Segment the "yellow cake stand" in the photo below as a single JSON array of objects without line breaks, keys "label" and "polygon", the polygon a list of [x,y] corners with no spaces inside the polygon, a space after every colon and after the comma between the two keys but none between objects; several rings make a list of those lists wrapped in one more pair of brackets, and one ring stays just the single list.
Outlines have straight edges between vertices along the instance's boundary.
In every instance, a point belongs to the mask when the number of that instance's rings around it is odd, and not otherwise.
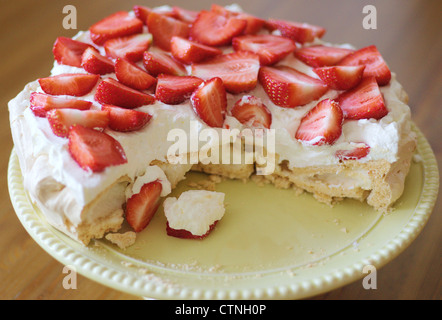
[{"label": "yellow cake stand", "polygon": [[[294,190],[280,190],[271,185],[259,186],[252,182],[226,180],[217,185],[217,191],[225,192],[226,213],[213,232],[204,240],[177,239],[166,235],[166,220],[161,207],[148,227],[139,234],[134,245],[124,250],[104,240],[95,240],[89,247],[84,247],[49,225],[38,208],[33,205],[23,186],[23,180],[16,154],[12,150],[8,171],[8,183],[11,200],[17,215],[26,230],[41,247],[61,263],[75,268],[77,272],[102,284],[133,295],[158,299],[296,299],[309,297],[332,290],[364,277],[372,267],[380,268],[399,254],[414,240],[427,222],[436,201],[439,185],[439,175],[435,157],[427,141],[417,127],[413,126],[418,138],[418,160],[412,163],[403,195],[395,205],[395,210],[388,214],[378,213],[365,204],[351,200],[346,200],[332,208],[318,202],[309,194],[295,195]],[[171,196],[176,196],[189,189],[189,182],[207,178],[201,173],[190,173],[187,179],[179,184]]]}]

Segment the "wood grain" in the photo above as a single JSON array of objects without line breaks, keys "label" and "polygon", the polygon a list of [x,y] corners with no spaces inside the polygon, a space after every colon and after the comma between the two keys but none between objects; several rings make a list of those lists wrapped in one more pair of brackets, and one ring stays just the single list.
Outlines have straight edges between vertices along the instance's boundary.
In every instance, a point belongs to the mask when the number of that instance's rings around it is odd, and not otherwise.
[{"label": "wood grain", "polygon": [[[21,0],[17,1],[2,1],[0,13],[2,57],[0,61],[1,78],[0,93],[1,104],[0,115],[0,133],[1,139],[0,174],[3,184],[0,194],[0,206],[2,210],[0,217],[0,299],[139,299],[106,287],[80,276],[77,290],[66,290],[62,288],[63,266],[44,251],[31,239],[19,222],[11,205],[7,188],[7,164],[12,145],[8,117],[7,102],[17,94],[27,82],[48,75],[53,63],[51,48],[56,36],[73,36],[78,30],[63,30],[62,25],[62,7],[67,4],[74,4],[78,12],[78,29],[83,30],[96,21],[118,10],[130,10],[134,4],[143,4],[151,7],[163,4],[159,1],[129,1],[107,0],[81,1]],[[440,167],[442,160],[442,105],[442,2],[438,0],[388,0],[355,1],[351,0],[302,0],[238,1],[246,11],[261,17],[303,21],[323,26],[328,29],[324,40],[337,43],[349,42],[358,47],[376,44],[387,62],[409,94],[413,119],[432,145]],[[378,272],[378,290],[363,290],[361,280],[311,299],[441,299],[442,243],[442,204],[440,195],[431,217],[419,237],[401,254]],[[362,9],[365,4],[373,4],[377,10],[378,30],[365,30],[362,26]],[[186,5],[190,1],[169,1],[169,4],[177,5],[196,10],[210,7],[207,1],[199,0]],[[230,4],[230,1],[217,1],[220,5]]]}]

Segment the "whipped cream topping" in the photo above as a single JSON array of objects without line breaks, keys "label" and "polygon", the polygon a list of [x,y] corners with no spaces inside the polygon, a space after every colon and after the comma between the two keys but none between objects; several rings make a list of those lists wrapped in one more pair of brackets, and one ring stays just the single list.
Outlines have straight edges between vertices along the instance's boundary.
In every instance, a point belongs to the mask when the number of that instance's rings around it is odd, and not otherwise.
[{"label": "whipped cream topping", "polygon": [[[173,129],[182,129],[189,133],[190,123],[195,120],[198,124],[198,132],[208,127],[195,113],[189,100],[179,105],[168,105],[158,101],[151,105],[143,106],[137,109],[152,115],[151,121],[142,129],[136,132],[124,133],[107,130],[105,131],[120,142],[126,154],[128,162],[122,165],[109,167],[99,173],[93,173],[81,169],[69,154],[67,139],[58,137],[53,134],[47,119],[34,116],[29,107],[22,112],[31,133],[32,147],[34,157],[43,154],[47,156],[48,164],[52,169],[54,178],[74,192],[78,204],[83,206],[91,202],[104,190],[121,177],[127,177],[128,181],[136,182],[138,177],[145,176],[137,181],[149,182],[158,179],[166,181],[164,172],[157,167],[149,167],[152,161],[157,160],[165,162],[168,150],[175,141],[167,141],[168,132]],[[224,123],[230,128],[244,129],[243,125],[229,113],[234,104],[245,95],[252,95],[260,98],[273,115],[271,128],[276,130],[275,152],[279,155],[279,161],[287,160],[289,168],[338,164],[339,160],[335,155],[337,150],[350,149],[357,143],[364,143],[370,146],[370,154],[358,161],[385,160],[391,163],[396,162],[400,141],[410,133],[410,109],[403,101],[403,90],[393,73],[389,85],[380,88],[389,112],[383,119],[346,120],[343,125],[342,135],[333,145],[313,146],[304,144],[293,138],[303,116],[321,100],[338,96],[340,91],[330,90],[322,97],[303,106],[294,108],[282,108],[273,104],[259,82],[252,91],[234,95],[228,93],[228,112]],[[277,64],[289,66],[314,78],[319,78],[309,66],[303,63],[291,54]],[[57,75],[67,73],[85,73],[84,69],[58,64],[55,60],[51,75]],[[94,100],[95,88],[88,95],[78,98],[93,102],[92,109],[100,109],[101,105]],[[87,31],[78,33],[75,39],[84,42],[93,44]],[[164,182],[162,196],[166,196],[170,191],[170,183]],[[26,88],[35,88],[40,93],[42,89],[36,83]],[[317,39],[313,44],[332,45]],[[101,76],[116,78],[114,73]],[[224,49],[225,53],[232,51],[230,47]],[[352,48],[348,44],[340,47]],[[199,142],[207,147],[207,142]],[[104,48],[99,48],[104,55]],[[128,195],[135,191],[129,190]],[[189,75],[191,70],[187,68]]]}]

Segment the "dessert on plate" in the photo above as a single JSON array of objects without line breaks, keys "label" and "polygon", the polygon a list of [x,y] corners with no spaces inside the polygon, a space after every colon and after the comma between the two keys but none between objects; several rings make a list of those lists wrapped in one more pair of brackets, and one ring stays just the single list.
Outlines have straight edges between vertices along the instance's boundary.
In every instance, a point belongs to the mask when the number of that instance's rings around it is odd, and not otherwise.
[{"label": "dessert on plate", "polygon": [[[24,181],[24,187],[51,225],[86,245],[92,240],[118,231],[125,219],[136,233],[144,230],[163,201],[190,170],[196,170],[233,179],[250,179],[255,177],[283,188],[294,188],[312,193],[317,200],[329,204],[347,198],[359,199],[380,212],[389,210],[402,193],[416,143],[411,124],[408,97],[374,44],[363,48],[328,43],[321,40],[326,30],[310,24],[276,19],[262,19],[244,12],[236,5],[224,7],[213,5],[208,9],[197,12],[178,7],[165,6],[151,9],[144,6],[135,6],[132,11],[120,11],[102,19],[73,38],[58,37],[53,45],[54,65],[50,74],[28,84],[9,104],[11,130]],[[187,238],[205,238],[224,213],[222,193],[185,193],[178,199],[166,199],[164,203],[168,224],[165,228],[169,235]],[[213,156],[216,150],[232,150],[251,154],[252,161],[232,163]],[[189,139],[190,148],[176,148],[176,141],[170,138],[171,132],[199,136],[196,142]],[[217,139],[229,131],[233,140]],[[207,216],[200,212],[202,204],[208,206]],[[204,150],[207,157],[194,159]],[[263,139],[247,140],[247,134]],[[179,212],[184,213],[180,223]]]}]

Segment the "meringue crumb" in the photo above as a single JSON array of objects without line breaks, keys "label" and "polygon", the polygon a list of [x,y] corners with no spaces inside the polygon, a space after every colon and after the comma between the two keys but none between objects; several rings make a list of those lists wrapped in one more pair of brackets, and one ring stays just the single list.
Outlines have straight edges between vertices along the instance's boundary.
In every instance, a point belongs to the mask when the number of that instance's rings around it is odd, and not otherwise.
[{"label": "meringue crumb", "polygon": [[199,190],[215,191],[216,187],[216,183],[212,181],[208,180],[200,180],[202,181],[194,182],[189,182],[187,185],[192,188],[195,188]]},{"label": "meringue crumb", "polygon": [[286,270],[287,275],[289,275],[291,277],[295,277],[297,274],[291,270]]},{"label": "meringue crumb", "polygon": [[421,155],[417,153],[413,155],[413,160],[415,163],[419,163],[423,161],[423,159]]},{"label": "meringue crumb", "polygon": [[216,184],[220,183],[225,180],[224,179],[224,178],[220,176],[215,174],[212,174],[207,177],[209,178],[205,180],[201,180],[197,182],[192,181],[187,183],[188,187],[195,188],[199,190],[216,191]]},{"label": "meringue crumb", "polygon": [[260,187],[261,187],[267,184],[270,184],[270,181],[266,179],[265,178],[264,176],[260,175],[252,175],[250,178],[250,180],[254,182],[254,183]]},{"label": "meringue crumb", "polygon": [[212,174],[210,175],[209,176],[209,180],[215,183],[221,183],[224,179],[224,178],[218,175]]},{"label": "meringue crumb", "polygon": [[125,261],[121,261],[121,264],[126,267],[131,268],[129,267],[134,267],[134,266],[131,262]]},{"label": "meringue crumb", "polygon": [[157,276],[148,269],[146,268],[140,268],[133,264],[133,263],[126,261],[121,261],[121,265],[122,265],[127,268],[135,268],[139,275],[151,281],[158,283],[160,283],[169,289],[176,289],[180,287],[176,285],[176,284],[170,281],[169,281]]},{"label": "meringue crumb", "polygon": [[110,233],[105,236],[106,239],[112,243],[117,245],[119,248],[124,249],[134,244],[136,239],[136,233],[132,231],[127,231],[129,232],[121,233]]},{"label": "meringue crumb", "polygon": [[199,183],[201,188],[201,189],[209,191],[215,191],[216,189],[216,184],[213,182],[208,180],[204,180]]}]

